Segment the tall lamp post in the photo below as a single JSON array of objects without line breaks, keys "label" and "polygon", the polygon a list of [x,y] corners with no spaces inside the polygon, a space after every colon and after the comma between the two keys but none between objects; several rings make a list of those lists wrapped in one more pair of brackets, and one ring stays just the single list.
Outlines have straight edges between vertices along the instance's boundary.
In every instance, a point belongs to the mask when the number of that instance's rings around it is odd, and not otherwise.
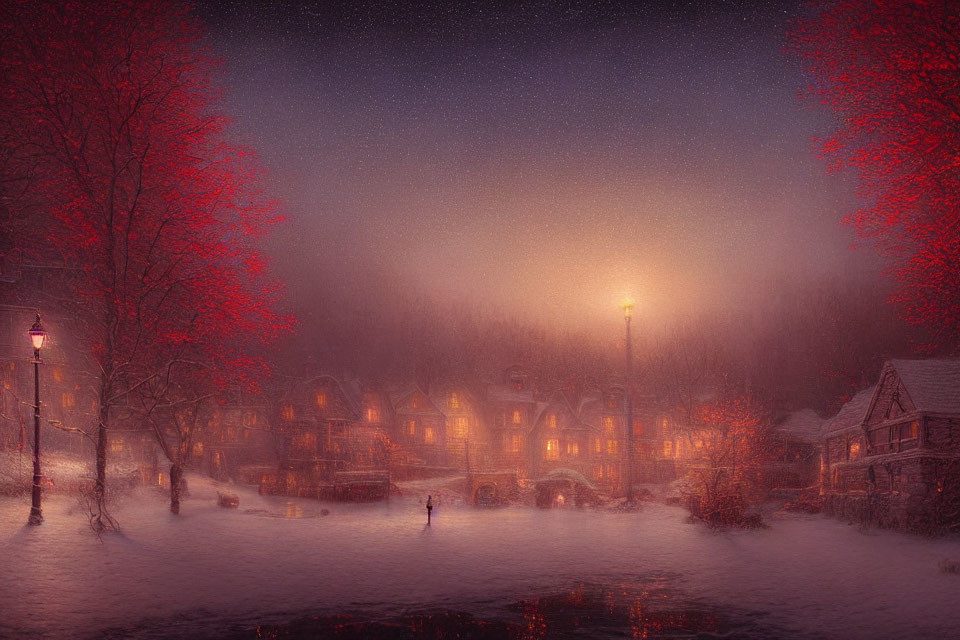
[{"label": "tall lamp post", "polygon": [[631,317],[635,304],[633,299],[627,298],[621,304],[624,314],[625,321],[626,343],[625,353],[626,357],[626,381],[625,390],[626,412],[626,472],[625,476],[626,490],[626,499],[628,503],[634,503],[633,472],[633,451],[634,447],[633,432],[632,398],[631,391],[633,374],[632,355]]},{"label": "tall lamp post", "polygon": [[34,352],[35,386],[34,411],[34,450],[33,461],[34,473],[32,491],[32,504],[28,524],[33,525],[38,525],[42,523],[41,496],[40,439],[40,410],[39,377],[40,351],[45,341],[46,333],[41,325],[39,312],[37,313],[35,322],[28,332]]}]

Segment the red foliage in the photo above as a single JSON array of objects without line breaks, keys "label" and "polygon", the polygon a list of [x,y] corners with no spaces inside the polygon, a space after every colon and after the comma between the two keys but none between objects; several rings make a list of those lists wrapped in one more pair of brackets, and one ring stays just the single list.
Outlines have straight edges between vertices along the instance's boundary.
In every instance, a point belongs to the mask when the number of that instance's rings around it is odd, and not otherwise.
[{"label": "red foliage", "polygon": [[9,2],[2,13],[4,105],[11,115],[7,140],[34,163],[34,187],[50,216],[44,245],[33,251],[79,267],[81,276],[72,280],[71,292],[90,321],[84,336],[115,394],[119,371],[128,386],[176,357],[202,360],[218,381],[262,372],[263,361],[247,352],[250,341],[270,341],[291,323],[273,310],[278,286],[263,281],[263,261],[253,243],[276,218],[274,204],[263,198],[250,154],[224,142],[225,117],[213,110],[217,96],[210,83],[217,66],[201,46],[201,30],[183,3],[159,0],[122,0],[118,2]]},{"label": "red foliage", "polygon": [[868,204],[846,218],[862,237],[889,257],[890,271],[899,285],[895,295],[909,321],[930,328],[946,350],[960,348],[960,7],[950,0],[842,0],[823,3],[815,15],[800,22],[792,37],[797,50],[806,62],[814,82],[810,92],[835,111],[841,127],[822,144],[823,153],[834,160],[834,169],[850,168],[858,172],[860,192]]}]

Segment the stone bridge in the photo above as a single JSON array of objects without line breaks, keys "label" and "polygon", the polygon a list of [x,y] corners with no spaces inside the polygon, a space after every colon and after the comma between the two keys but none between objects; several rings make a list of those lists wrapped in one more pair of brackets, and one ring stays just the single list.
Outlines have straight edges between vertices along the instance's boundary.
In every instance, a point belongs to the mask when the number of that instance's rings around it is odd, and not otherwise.
[{"label": "stone bridge", "polygon": [[518,493],[518,482],[517,473],[512,471],[493,471],[489,472],[470,472],[467,477],[467,496],[470,503],[477,506],[490,506],[504,503]]}]

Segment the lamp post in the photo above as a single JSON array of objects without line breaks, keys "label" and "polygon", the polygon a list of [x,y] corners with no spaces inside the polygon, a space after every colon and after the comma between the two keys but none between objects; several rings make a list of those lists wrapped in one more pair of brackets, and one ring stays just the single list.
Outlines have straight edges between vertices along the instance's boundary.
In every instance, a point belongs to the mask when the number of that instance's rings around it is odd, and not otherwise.
[{"label": "lamp post", "polygon": [[628,503],[634,503],[633,476],[633,423],[631,390],[633,373],[632,358],[631,318],[635,304],[632,299],[628,298],[621,303],[625,320],[626,342],[625,352],[626,358],[626,378],[625,391],[626,413],[626,471],[625,475],[626,493],[626,499]]},{"label": "lamp post", "polygon": [[37,313],[35,322],[28,332],[34,352],[35,386],[34,411],[34,450],[33,461],[34,473],[32,491],[32,504],[28,524],[33,525],[38,525],[42,523],[41,496],[40,441],[40,410],[39,377],[40,351],[45,341],[46,333],[41,325],[39,312]]}]

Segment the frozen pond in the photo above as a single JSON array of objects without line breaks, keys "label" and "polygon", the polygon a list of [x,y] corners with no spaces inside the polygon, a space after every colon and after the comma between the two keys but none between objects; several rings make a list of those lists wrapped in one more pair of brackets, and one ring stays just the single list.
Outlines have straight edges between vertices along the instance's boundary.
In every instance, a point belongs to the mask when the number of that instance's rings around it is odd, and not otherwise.
[{"label": "frozen pond", "polygon": [[[738,634],[846,638],[955,637],[960,627],[960,576],[940,571],[941,560],[960,559],[960,541],[921,539],[888,532],[860,532],[856,527],[817,516],[774,517],[768,530],[716,533],[686,523],[682,509],[652,503],[634,515],[572,510],[438,508],[429,529],[417,500],[397,499],[378,505],[326,505],[242,493],[240,510],[220,509],[210,494],[198,490],[177,518],[166,512],[160,494],[129,497],[115,509],[123,534],[105,536],[101,544],[90,532],[80,506],[68,497],[50,497],[45,506],[45,523],[39,528],[24,527],[30,499],[0,499],[1,637],[98,637],[109,631],[117,637],[215,636],[254,629],[261,622],[277,624],[302,617],[357,612],[374,619],[426,611],[461,611],[487,620],[522,616],[515,603],[585,589],[638,598],[636,607],[679,601],[727,615]],[[322,507],[331,509],[329,517],[318,516]]]}]

